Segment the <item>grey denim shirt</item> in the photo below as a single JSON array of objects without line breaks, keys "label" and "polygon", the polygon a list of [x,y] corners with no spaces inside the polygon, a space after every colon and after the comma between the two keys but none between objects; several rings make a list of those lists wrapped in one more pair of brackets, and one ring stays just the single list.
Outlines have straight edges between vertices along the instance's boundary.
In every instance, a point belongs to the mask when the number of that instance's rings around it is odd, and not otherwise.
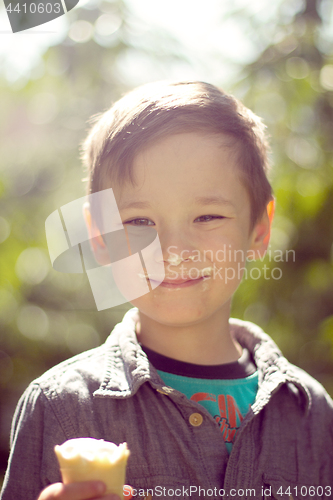
[{"label": "grey denim shirt", "polygon": [[53,368],[30,384],[18,403],[12,425],[10,458],[1,497],[2,500],[36,500],[41,490],[49,484],[60,481],[61,477],[54,452],[54,446],[72,438],[85,436],[120,443],[126,441],[131,452],[127,469],[126,483],[135,488],[136,497],[185,499],[220,498],[239,498],[243,500],[257,498],[295,499],[333,498],[333,402],[320,384],[302,370],[292,365],[286,360],[270,337],[254,324],[234,319],[230,320],[231,333],[243,347],[247,347],[252,354],[258,369],[259,385],[256,400],[241,423],[229,457],[218,423],[200,404],[189,400],[181,393],[165,385],[139,345],[134,331],[139,310],[131,308],[103,345],[74,357]]}]

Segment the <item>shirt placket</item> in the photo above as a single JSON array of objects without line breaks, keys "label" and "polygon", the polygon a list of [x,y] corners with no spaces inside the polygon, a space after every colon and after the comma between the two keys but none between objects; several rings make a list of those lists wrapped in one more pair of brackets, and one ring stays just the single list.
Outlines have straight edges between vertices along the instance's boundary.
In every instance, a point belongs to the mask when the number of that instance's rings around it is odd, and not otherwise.
[{"label": "shirt placket", "polygon": [[[204,482],[201,484],[202,490],[216,492],[211,498],[221,498],[219,491],[222,487],[224,474],[228,459],[228,452],[218,425],[208,411],[203,406],[198,403],[188,400],[185,395],[170,387],[166,386],[155,387],[156,391],[171,399],[176,405],[187,425],[188,430],[191,434],[191,438],[194,439],[197,446],[198,454],[197,470],[200,474],[200,476],[205,478]],[[200,497],[203,498],[203,491]],[[210,450],[214,449],[213,454]]]}]

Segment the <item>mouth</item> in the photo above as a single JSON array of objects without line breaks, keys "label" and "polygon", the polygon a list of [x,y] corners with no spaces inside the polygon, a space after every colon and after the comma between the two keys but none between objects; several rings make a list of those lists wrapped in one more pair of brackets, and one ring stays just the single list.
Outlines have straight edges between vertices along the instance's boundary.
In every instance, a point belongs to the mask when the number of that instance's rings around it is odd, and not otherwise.
[{"label": "mouth", "polygon": [[200,282],[204,281],[207,277],[201,276],[201,277],[194,279],[191,278],[178,280],[163,280],[160,284],[159,286],[167,288],[184,288],[192,286]]},{"label": "mouth", "polygon": [[[166,275],[152,274],[148,274],[147,272],[143,273],[138,273],[138,276],[142,279],[149,279],[152,281],[160,281],[165,284],[171,284],[180,285],[187,282],[192,281],[197,281],[203,279],[207,279],[211,277],[213,271],[213,267],[208,267],[201,270],[196,270],[197,277],[196,278],[186,275],[182,274],[181,278],[177,279],[165,276]],[[178,274],[175,270],[174,273]]]},{"label": "mouth", "polygon": [[[197,278],[190,277],[192,276],[182,274],[181,278],[172,278],[169,276],[160,275],[156,274],[148,274],[146,271],[145,274],[140,273],[139,277],[146,280],[150,280],[151,284],[156,283],[156,286],[153,288],[159,287],[171,289],[177,289],[190,287],[195,285],[208,279],[212,277],[213,267],[207,267],[201,270],[196,270]],[[177,271],[173,271],[174,273]]]}]

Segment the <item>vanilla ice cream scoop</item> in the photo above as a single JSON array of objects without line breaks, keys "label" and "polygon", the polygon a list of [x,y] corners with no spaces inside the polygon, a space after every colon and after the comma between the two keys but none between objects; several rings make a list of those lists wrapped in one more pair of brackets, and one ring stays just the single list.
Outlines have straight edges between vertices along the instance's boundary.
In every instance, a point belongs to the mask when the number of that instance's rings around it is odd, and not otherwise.
[{"label": "vanilla ice cream scoop", "polygon": [[126,468],[127,460],[130,453],[127,447],[127,443],[122,443],[118,446],[111,442],[89,438],[78,438],[69,440],[60,445],[55,445],[55,451],[59,464],[64,484],[92,480],[102,480],[107,486],[105,494],[114,493],[123,498],[123,488],[125,480]]}]

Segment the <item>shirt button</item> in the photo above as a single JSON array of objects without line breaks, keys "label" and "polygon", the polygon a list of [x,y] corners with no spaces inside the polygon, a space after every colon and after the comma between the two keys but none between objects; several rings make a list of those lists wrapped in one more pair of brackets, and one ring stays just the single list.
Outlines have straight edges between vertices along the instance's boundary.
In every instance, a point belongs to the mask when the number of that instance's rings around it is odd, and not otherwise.
[{"label": "shirt button", "polygon": [[158,390],[156,391],[164,395],[168,395],[172,393],[173,391],[173,389],[167,386],[165,386],[161,389],[159,388],[155,389]]},{"label": "shirt button", "polygon": [[201,414],[199,413],[194,413],[190,415],[189,420],[189,421],[191,425],[196,427],[201,425],[203,421],[203,418]]}]

